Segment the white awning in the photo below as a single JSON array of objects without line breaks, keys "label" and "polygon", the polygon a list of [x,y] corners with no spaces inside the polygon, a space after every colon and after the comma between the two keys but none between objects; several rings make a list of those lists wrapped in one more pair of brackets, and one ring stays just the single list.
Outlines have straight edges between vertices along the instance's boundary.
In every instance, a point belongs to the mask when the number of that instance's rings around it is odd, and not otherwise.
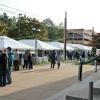
[{"label": "white awning", "polygon": [[[59,49],[60,50],[64,50],[64,43],[56,42],[46,42],[49,44]],[[66,45],[66,50],[73,50],[75,49],[70,46]]]},{"label": "white awning", "polygon": [[11,47],[13,49],[26,50],[31,49],[29,50],[33,50],[33,47],[27,45],[15,40],[5,36],[0,36],[0,49],[5,49],[3,48]]},{"label": "white awning", "polygon": [[[46,43],[42,41],[38,40],[37,41],[37,50],[56,50],[59,49]],[[35,45],[36,41],[37,40],[31,39],[21,39],[23,40],[18,40],[21,42],[31,46],[35,49],[36,45],[35,47],[36,43]]]}]

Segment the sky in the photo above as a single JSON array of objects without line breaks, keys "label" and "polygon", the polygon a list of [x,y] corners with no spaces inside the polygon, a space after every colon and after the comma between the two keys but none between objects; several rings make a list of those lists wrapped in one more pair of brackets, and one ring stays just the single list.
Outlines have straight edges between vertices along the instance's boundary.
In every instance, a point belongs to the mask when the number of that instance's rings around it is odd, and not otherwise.
[{"label": "sky", "polygon": [[[65,11],[67,12],[67,28],[70,29],[80,28],[87,29],[92,29],[92,27],[94,27],[94,31],[99,32],[100,32],[100,0],[0,0],[0,4],[3,4],[20,10],[25,11],[26,15],[33,17],[35,17],[40,20],[42,20],[46,18],[50,18],[55,24],[64,23]],[[7,8],[0,5],[0,13],[4,11],[9,12],[7,11],[11,11],[11,8],[10,10]],[[10,12],[8,13],[16,16],[18,16],[18,13],[22,13],[24,12],[19,12],[14,10],[13,13]],[[7,10],[4,9],[6,8]]]}]

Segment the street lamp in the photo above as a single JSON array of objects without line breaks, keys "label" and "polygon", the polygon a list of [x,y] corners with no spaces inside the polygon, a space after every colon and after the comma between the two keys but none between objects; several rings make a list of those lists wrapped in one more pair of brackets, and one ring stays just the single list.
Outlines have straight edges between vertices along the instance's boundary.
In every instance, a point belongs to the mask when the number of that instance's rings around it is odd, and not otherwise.
[{"label": "street lamp", "polygon": [[[35,34],[35,60],[37,64],[38,51],[37,53],[37,34]],[[32,31],[37,33],[40,32],[40,29],[32,28]]]}]

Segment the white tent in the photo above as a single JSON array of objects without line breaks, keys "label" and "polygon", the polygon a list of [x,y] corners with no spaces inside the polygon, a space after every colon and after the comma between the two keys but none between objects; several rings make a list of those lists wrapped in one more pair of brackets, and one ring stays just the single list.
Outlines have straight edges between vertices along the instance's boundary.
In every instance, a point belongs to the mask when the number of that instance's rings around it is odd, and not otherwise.
[{"label": "white tent", "polygon": [[63,50],[64,47],[63,44],[62,44],[58,42],[46,42],[46,43],[55,47],[59,49]]},{"label": "white tent", "polygon": [[73,50],[80,50],[82,48],[76,44],[67,43],[67,45],[73,48],[75,49]]},{"label": "white tent", "polygon": [[[57,50],[57,48],[46,43],[39,40],[37,40],[37,50]],[[21,39],[23,40],[18,40],[21,42],[31,46],[35,48],[36,43],[35,45],[35,43],[36,41],[32,39]]]},{"label": "white tent", "polygon": [[[64,43],[56,42],[46,42],[49,44],[59,49],[60,50],[64,50]],[[67,45],[66,44],[66,49],[69,50],[75,50],[73,48]]]},{"label": "white tent", "polygon": [[75,49],[76,50],[84,50],[88,51],[91,50],[91,47],[82,45],[80,44],[74,44],[68,43],[67,45]]},{"label": "white tent", "polygon": [[0,36],[0,49],[5,49],[3,48],[11,47],[12,49],[25,50],[29,50],[27,49],[33,50],[34,48],[30,46],[27,45],[15,40],[5,36]]},{"label": "white tent", "polygon": [[79,44],[76,44],[81,47],[81,49],[88,51],[90,51],[92,48],[91,47]]}]

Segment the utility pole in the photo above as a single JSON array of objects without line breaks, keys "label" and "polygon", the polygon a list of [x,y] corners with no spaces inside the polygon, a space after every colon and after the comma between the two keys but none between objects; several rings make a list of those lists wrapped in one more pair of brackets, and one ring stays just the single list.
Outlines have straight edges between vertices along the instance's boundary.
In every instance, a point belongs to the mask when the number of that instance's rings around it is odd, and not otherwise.
[{"label": "utility pole", "polygon": [[67,27],[67,12],[65,12],[65,16],[64,23],[64,58],[66,61],[66,39]]},{"label": "utility pole", "polygon": [[94,39],[94,27],[92,27],[92,42]]}]

